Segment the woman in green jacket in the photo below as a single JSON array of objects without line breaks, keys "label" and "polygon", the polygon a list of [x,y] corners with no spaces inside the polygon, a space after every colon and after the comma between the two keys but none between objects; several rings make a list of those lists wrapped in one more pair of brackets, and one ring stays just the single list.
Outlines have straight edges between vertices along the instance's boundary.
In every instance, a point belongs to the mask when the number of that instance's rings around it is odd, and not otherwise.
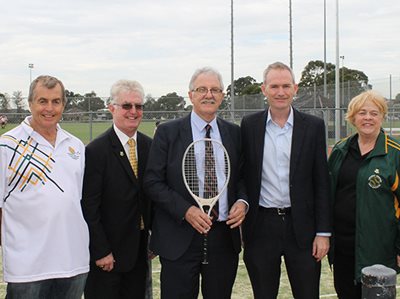
[{"label": "woman in green jacket", "polygon": [[333,264],[334,280],[335,289],[340,299],[354,299],[361,298],[361,269],[375,264],[381,264],[394,269],[398,271],[400,248],[399,204],[400,192],[399,184],[400,162],[400,144],[394,139],[385,134],[382,129],[382,123],[387,113],[387,105],[385,99],[380,95],[372,91],[366,91],[357,96],[350,101],[346,118],[357,130],[355,134],[337,143],[334,148],[329,158],[329,166],[332,186],[333,214],[333,243],[331,247],[330,259]]}]

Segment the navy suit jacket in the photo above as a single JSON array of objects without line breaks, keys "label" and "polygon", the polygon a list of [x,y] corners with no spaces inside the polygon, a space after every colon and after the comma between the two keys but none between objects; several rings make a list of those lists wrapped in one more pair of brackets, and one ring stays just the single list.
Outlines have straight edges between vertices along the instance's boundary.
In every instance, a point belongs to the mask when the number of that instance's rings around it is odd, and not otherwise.
[{"label": "navy suit jacket", "polygon": [[[314,116],[302,113],[294,109],[294,124],[292,138],[290,162],[290,175],[289,184],[292,217],[294,230],[298,245],[302,248],[310,247],[317,232],[331,232],[330,204],[329,199],[329,177],[327,163],[325,133],[325,128],[323,120]],[[243,236],[245,244],[251,241],[255,229],[258,212],[261,184],[265,134],[267,115],[268,111],[264,110],[244,117],[241,124],[242,144],[244,159],[243,172],[250,208],[243,225]]]},{"label": "navy suit jacket", "polygon": [[144,216],[146,231],[149,227],[150,217],[150,201],[145,197],[142,183],[152,139],[137,131],[138,179],[134,174],[124,149],[113,128],[111,128],[86,146],[86,163],[84,179],[82,205],[84,217],[88,224],[90,236],[90,253],[92,263],[112,253],[116,261],[113,272],[128,272],[134,267],[139,252],[140,236],[140,215]]},{"label": "navy suit jacket", "polygon": [[[156,131],[150,152],[144,183],[146,191],[150,196],[153,203],[154,215],[150,244],[150,248],[162,257],[171,260],[175,260],[185,253],[191,242],[194,234],[198,233],[184,218],[186,211],[193,205],[198,206],[185,187],[182,175],[182,160],[184,152],[188,146],[193,140],[190,119],[190,115],[179,119],[161,124]],[[238,126],[218,118],[217,122],[222,141],[230,157],[231,165],[231,175],[228,187],[228,200],[229,208],[239,199],[247,199],[244,190],[239,183],[239,168],[241,155],[240,144],[240,130]],[[234,228],[231,232],[235,252],[240,252],[241,246],[239,228]]]}]

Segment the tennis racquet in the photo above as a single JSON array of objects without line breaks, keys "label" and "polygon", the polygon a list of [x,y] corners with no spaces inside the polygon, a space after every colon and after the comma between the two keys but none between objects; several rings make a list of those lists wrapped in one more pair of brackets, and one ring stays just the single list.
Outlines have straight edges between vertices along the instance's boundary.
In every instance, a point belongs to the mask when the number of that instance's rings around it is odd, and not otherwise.
[{"label": "tennis racquet", "polygon": [[[184,153],[182,161],[182,173],[185,186],[202,211],[210,216],[213,209],[219,198],[226,191],[230,176],[231,168],[229,156],[227,151],[221,142],[214,139],[204,138],[194,141],[189,145]],[[207,253],[208,243],[207,234],[204,234],[203,251],[203,264],[208,264]]]}]

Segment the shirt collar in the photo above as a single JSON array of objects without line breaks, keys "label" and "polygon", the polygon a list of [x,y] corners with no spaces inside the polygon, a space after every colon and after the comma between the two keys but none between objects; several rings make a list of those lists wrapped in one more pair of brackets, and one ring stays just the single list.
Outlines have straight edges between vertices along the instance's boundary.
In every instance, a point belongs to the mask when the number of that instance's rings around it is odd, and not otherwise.
[{"label": "shirt collar", "polygon": [[217,126],[217,119],[216,117],[210,122],[209,123],[203,120],[202,118],[193,111],[192,110],[191,117],[191,124],[200,132],[204,130],[205,130],[205,126],[208,124],[210,124],[211,127],[214,128]]},{"label": "shirt collar", "polygon": [[118,128],[114,123],[113,126],[113,127],[116,134],[122,145],[128,144],[127,143],[130,138],[131,138],[135,140],[135,143],[137,140],[137,130],[132,137],[130,137],[128,136],[119,129]]},{"label": "shirt collar", "polygon": [[[33,129],[31,125],[32,115],[28,115],[21,124],[23,128],[28,134],[28,135],[33,137],[36,134],[40,135],[43,139],[44,138],[43,136]],[[65,139],[69,138],[69,136],[65,131],[61,129],[60,125],[57,122],[57,139],[56,137],[57,143],[58,143]]]},{"label": "shirt collar", "polygon": [[[287,125],[291,125],[289,126],[293,127],[294,119],[294,115],[292,106],[290,106],[290,110],[288,118],[286,122],[285,126]],[[267,120],[267,125],[272,122],[273,122],[271,115],[270,108],[268,109]]]}]

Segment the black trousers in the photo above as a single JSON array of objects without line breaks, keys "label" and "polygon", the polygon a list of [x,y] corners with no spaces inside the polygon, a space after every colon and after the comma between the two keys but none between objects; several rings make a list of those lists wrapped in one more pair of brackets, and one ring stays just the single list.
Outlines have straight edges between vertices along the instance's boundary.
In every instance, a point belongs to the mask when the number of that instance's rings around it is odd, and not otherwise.
[{"label": "black trousers", "polygon": [[146,279],[148,269],[147,256],[147,246],[144,234],[146,234],[142,232],[140,243],[139,255],[135,265],[129,272],[114,272],[116,271],[107,272],[96,266],[94,262],[91,262],[88,276],[84,293],[85,299],[145,299]]},{"label": "black trousers", "polygon": [[293,296],[297,299],[315,299],[319,298],[319,282],[321,270],[321,263],[316,261],[312,255],[312,243],[308,248],[304,249],[298,247],[294,234],[291,215],[279,216],[276,211],[269,211],[260,209],[257,220],[257,227],[252,240],[245,244],[244,253],[244,259],[251,282],[255,299],[275,299],[278,295],[281,271],[281,261],[283,255],[289,280],[292,290]]},{"label": "black trousers", "polygon": [[345,255],[340,253],[335,250],[334,259],[333,269],[334,279],[334,286],[337,293],[339,299],[360,299],[362,291],[361,292],[362,286],[360,282],[356,283],[355,280],[355,257],[350,255]]},{"label": "black trousers", "polygon": [[234,250],[230,229],[225,222],[220,223],[215,222],[208,234],[208,264],[203,266],[203,235],[196,232],[189,249],[177,260],[173,261],[160,257],[161,267],[161,299],[194,299],[198,298],[200,281],[201,276],[201,291],[204,299],[230,299],[238,265],[238,255]]}]

